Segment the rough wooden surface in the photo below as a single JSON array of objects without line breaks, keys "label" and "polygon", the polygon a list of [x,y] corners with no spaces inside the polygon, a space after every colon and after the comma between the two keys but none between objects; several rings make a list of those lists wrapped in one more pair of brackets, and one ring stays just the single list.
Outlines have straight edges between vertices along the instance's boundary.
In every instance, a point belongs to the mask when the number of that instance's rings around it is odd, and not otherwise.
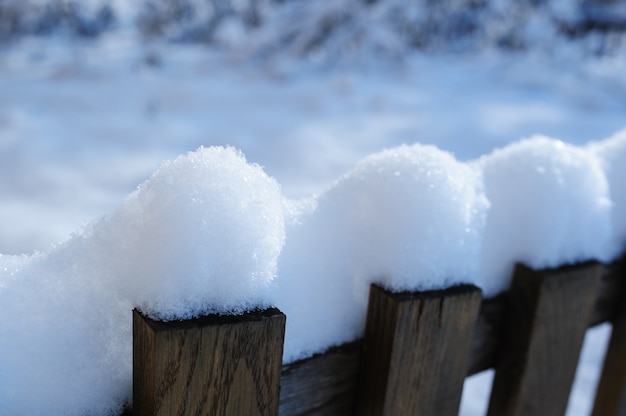
[{"label": "rough wooden surface", "polygon": [[145,317],[135,310],[133,315],[134,355],[134,370],[133,391],[135,416],[238,415],[276,415],[278,411],[279,388],[285,323],[285,316],[275,308],[236,316],[212,316],[186,321],[158,322]]},{"label": "rough wooden surface", "polygon": [[613,328],[611,338],[605,359],[601,378],[598,387],[594,405],[593,416],[626,416],[626,268],[623,262],[618,269],[616,266],[614,272],[620,275],[622,286],[621,290],[622,300],[618,313],[613,320]]},{"label": "rough wooden surface", "polygon": [[502,343],[505,315],[503,313],[508,301],[507,295],[500,295],[500,296],[488,299],[483,299],[480,309],[479,315],[476,321],[475,327],[470,349],[470,353],[468,375],[472,375],[494,367],[497,354]]},{"label": "rough wooden surface", "polygon": [[595,304],[590,321],[590,327],[609,321],[612,321],[619,310],[620,305],[622,301],[622,293],[623,271],[626,266],[626,255],[622,259],[613,263],[603,266],[602,276],[598,284]]},{"label": "rough wooden surface", "polygon": [[509,306],[506,311],[506,337],[496,362],[496,371],[489,408],[489,416],[563,415],[565,412],[584,337],[596,298],[595,293],[603,267],[595,262],[573,267],[567,267],[554,270],[535,271],[521,265],[516,266],[512,287],[509,292]]},{"label": "rough wooden surface", "polygon": [[361,363],[361,376],[359,392],[357,399],[357,415],[452,415],[458,412],[463,384],[467,371],[470,342],[481,302],[481,290],[474,286],[461,286],[439,291],[408,293],[393,293],[372,284],[370,295]]},{"label": "rough wooden surface", "polygon": [[284,416],[291,415],[350,415],[353,410],[356,392],[356,376],[358,369],[361,346],[361,340],[334,348],[323,354],[292,364],[284,366],[282,370],[279,414]]},{"label": "rough wooden surface", "polygon": [[[344,410],[353,405],[353,394],[344,394],[340,392],[354,392],[359,377],[357,364],[360,358],[360,346],[362,341],[360,340],[341,348],[335,348],[324,354],[320,354],[306,360],[288,365],[283,370],[281,390],[281,415],[340,415],[350,414]],[[501,347],[504,334],[504,324],[509,298],[506,294],[494,298],[483,299],[473,336],[469,364],[468,375],[472,375],[493,367]],[[613,319],[619,305],[621,276],[617,273],[612,264],[605,268],[597,287],[597,295],[589,326],[593,326]],[[283,392],[297,391],[302,394],[300,400]],[[315,378],[316,367],[322,369],[324,376]],[[307,399],[308,395],[315,396],[312,400]],[[333,372],[340,376],[333,378]],[[328,389],[329,383],[334,386]]]},{"label": "rough wooden surface", "polygon": [[[358,380],[358,363],[360,359],[362,339],[331,350],[327,352],[283,367],[281,379],[280,404],[279,415],[348,415],[353,407]],[[505,294],[495,298],[483,299],[475,328],[470,351],[468,376],[475,374],[495,366],[496,358],[500,352],[504,335],[506,312],[510,298]],[[610,264],[605,267],[597,288],[596,299],[589,323],[589,327],[615,319],[620,302],[622,277],[616,265]],[[127,412],[126,415],[139,414],[135,412]]]}]

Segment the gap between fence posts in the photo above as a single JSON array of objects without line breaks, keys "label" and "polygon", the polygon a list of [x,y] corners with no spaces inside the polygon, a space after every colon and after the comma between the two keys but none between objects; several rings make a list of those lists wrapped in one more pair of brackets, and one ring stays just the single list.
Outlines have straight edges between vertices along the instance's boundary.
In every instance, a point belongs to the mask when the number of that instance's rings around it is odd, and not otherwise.
[{"label": "gap between fence posts", "polygon": [[370,295],[360,372],[361,382],[357,399],[357,415],[407,415],[411,414],[430,415],[449,415],[458,413],[463,383],[467,373],[471,340],[481,303],[481,290],[474,286],[466,285],[438,291],[403,293],[392,293],[376,285],[371,285]]},{"label": "gap between fence posts", "polygon": [[233,316],[213,315],[185,321],[160,322],[146,317],[137,310],[133,310],[133,416],[208,415],[277,415],[285,324],[285,315],[273,308]]},{"label": "gap between fence posts", "polygon": [[620,261],[613,265],[609,266],[608,273],[614,273],[618,275],[621,282],[621,301],[620,306],[616,315],[612,320],[612,333],[608,349],[606,354],[601,377],[599,382],[594,405],[593,416],[622,416],[626,415],[626,255]]},{"label": "gap between fence posts", "polygon": [[601,263],[589,262],[579,265],[539,271],[518,264],[515,269],[512,285],[509,292],[509,305],[504,330],[504,343],[499,353],[488,414],[493,416],[550,415],[563,415],[565,412],[585,332],[588,326],[596,297],[596,291],[602,270]]}]

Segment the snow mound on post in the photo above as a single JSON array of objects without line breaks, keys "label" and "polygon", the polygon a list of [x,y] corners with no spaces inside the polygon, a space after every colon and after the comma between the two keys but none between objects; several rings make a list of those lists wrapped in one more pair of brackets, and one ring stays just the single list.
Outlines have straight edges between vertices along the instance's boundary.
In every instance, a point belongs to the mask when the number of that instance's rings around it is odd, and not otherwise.
[{"label": "snow mound on post", "polygon": [[612,215],[613,241],[613,246],[612,257],[616,257],[622,254],[626,248],[626,187],[625,183],[626,175],[626,130],[622,130],[611,137],[601,142],[591,144],[590,149],[601,158],[603,167],[608,179],[611,197],[613,204]]},{"label": "snow mound on post", "polygon": [[458,162],[449,154],[430,146],[415,145],[396,148],[367,157],[337,183],[324,199],[343,216],[341,222],[352,259],[351,270],[368,284],[373,281],[393,291],[409,291],[439,289],[465,282],[473,282],[476,278],[483,217],[488,202],[480,190],[479,174]]},{"label": "snow mound on post", "polygon": [[277,259],[284,242],[284,222],[280,187],[275,180],[266,175],[260,166],[248,164],[242,154],[231,148],[213,147],[204,148],[161,165],[151,178],[126,199],[118,211],[93,227],[91,238],[94,246],[107,247],[107,253],[116,253],[116,258],[104,259],[119,267],[112,274],[120,286],[121,293],[127,293],[144,313],[163,320],[186,319],[207,313],[239,313],[253,308],[271,306],[273,293],[272,283],[276,273]]},{"label": "snow mound on post", "polygon": [[464,282],[476,281],[480,255],[480,242],[487,202],[481,190],[479,176],[476,171],[458,162],[449,154],[430,146],[413,145],[400,147],[369,156],[316,199],[303,202],[291,220],[287,230],[287,244],[280,259],[279,307],[288,315],[284,360],[289,362],[320,352],[331,346],[356,339],[363,331],[370,283],[376,282],[394,291],[439,289]]},{"label": "snow mound on post", "polygon": [[0,333],[0,414],[37,416],[58,415],[78,416],[87,415],[114,415],[120,413],[132,390],[132,340],[129,313],[130,304],[120,299],[102,282],[92,280],[91,269],[77,257],[85,252],[69,246],[62,246],[44,254],[37,254],[30,257],[0,256]]},{"label": "snow mound on post", "polygon": [[485,231],[483,251],[483,273],[485,281],[482,286],[486,296],[492,296],[506,289],[511,279],[515,262],[522,262],[533,268],[549,268],[591,259],[605,260],[610,234],[610,204],[607,181],[598,159],[592,153],[557,140],[541,136],[536,136],[507,146],[481,158],[477,163],[483,172],[485,187],[491,206]]},{"label": "snow mound on post", "polygon": [[0,256],[0,392],[0,415],[117,415],[132,397],[132,308],[137,307],[154,317],[164,319],[186,319],[208,312],[237,313],[248,309],[273,305],[276,264],[285,237],[280,188],[259,166],[247,164],[244,157],[232,148],[202,148],[163,165],[111,215],[92,224],[63,244],[31,257]]}]

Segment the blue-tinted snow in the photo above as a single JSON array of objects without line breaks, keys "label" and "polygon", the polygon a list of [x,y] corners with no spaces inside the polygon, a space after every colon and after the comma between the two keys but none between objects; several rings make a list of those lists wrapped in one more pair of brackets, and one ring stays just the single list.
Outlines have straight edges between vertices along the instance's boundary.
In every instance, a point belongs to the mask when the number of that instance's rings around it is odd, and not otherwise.
[{"label": "blue-tinted snow", "polygon": [[[130,397],[130,311],[137,299],[123,298],[114,290],[121,283],[93,277],[105,269],[97,245],[89,246],[83,241],[99,233],[80,226],[115,212],[121,201],[152,174],[165,159],[173,159],[201,146],[232,145],[243,150],[250,162],[257,163],[282,186],[282,195],[293,199],[321,194],[366,156],[406,143],[431,144],[465,162],[539,132],[576,146],[606,138],[624,126],[626,86],[620,57],[585,60],[562,49],[557,60],[546,60],[546,55],[484,54],[468,60],[447,56],[414,57],[401,65],[382,67],[370,61],[356,71],[344,69],[329,72],[293,68],[290,63],[268,61],[259,69],[238,63],[236,55],[224,58],[200,48],[155,44],[139,47],[125,36],[105,36],[94,43],[44,41],[26,38],[0,56],[0,254],[0,295],[4,309],[0,322],[6,335],[0,343],[5,358],[0,388],[9,398],[1,405],[30,414],[49,414],[51,409],[80,415],[93,403],[100,415],[117,408]],[[593,152],[601,158],[614,208],[621,203],[618,151]],[[317,195],[308,201],[274,208],[287,212],[287,236],[283,254],[290,252],[289,229],[315,215]],[[278,290],[289,290],[288,274],[277,269]],[[301,351],[300,357],[342,340],[331,337],[310,351]],[[125,253],[109,257],[109,265],[119,270]],[[362,319],[357,317],[351,331],[341,336],[358,336]],[[575,394],[579,402],[589,395],[590,383],[582,383],[586,395]],[[584,363],[596,368],[600,353]],[[32,385],[46,393],[32,395]],[[169,283],[166,275],[153,282]],[[27,258],[20,254],[42,251]],[[80,382],[64,381],[64,375]]]}]

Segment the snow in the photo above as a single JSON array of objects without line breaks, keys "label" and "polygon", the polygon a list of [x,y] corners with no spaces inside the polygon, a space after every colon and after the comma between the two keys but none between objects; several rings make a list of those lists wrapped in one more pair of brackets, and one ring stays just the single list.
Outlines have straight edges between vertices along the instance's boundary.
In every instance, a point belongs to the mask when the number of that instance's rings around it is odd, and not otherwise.
[{"label": "snow", "polygon": [[136,307],[158,319],[186,319],[208,313],[235,313],[274,305],[276,265],[284,240],[281,188],[259,166],[248,164],[242,154],[231,148],[203,148],[164,164],[111,214],[87,226],[65,243],[33,256],[0,256],[0,328],[5,335],[0,341],[0,413],[37,415],[62,414],[82,415],[119,413],[129,396],[132,377],[132,332],[129,311]]},{"label": "snow", "polygon": [[108,414],[119,412],[132,387],[132,350],[127,340],[131,337],[130,325],[126,325],[129,303],[123,302],[102,286],[102,282],[89,278],[89,270],[76,265],[75,248],[71,245],[27,258],[8,256],[0,256],[0,300],[3,312],[0,316],[0,325],[3,335],[0,341],[0,413],[9,415],[90,414]]},{"label": "snow", "polygon": [[590,144],[591,151],[595,153],[601,158],[604,170],[609,183],[611,201],[613,205],[612,212],[612,222],[614,253],[617,255],[622,254],[626,246],[626,188],[623,184],[624,178],[626,178],[626,143],[626,130],[621,130],[606,140]]},{"label": "snow", "polygon": [[272,306],[272,283],[276,274],[277,259],[284,242],[284,224],[280,188],[276,181],[266,175],[258,165],[248,164],[242,154],[231,148],[212,147],[204,148],[163,164],[150,179],[129,196],[113,214],[87,228],[82,238],[88,241],[93,270],[103,270],[107,275],[97,277],[106,281],[115,281],[120,294],[127,296],[145,313],[161,320],[186,319],[208,313],[238,313],[255,308]]},{"label": "snow", "polygon": [[[401,64],[385,64],[365,59],[357,70],[322,71],[274,58],[252,66],[195,46],[148,44],[139,48],[130,34],[104,35],[92,43],[24,38],[0,54],[0,254],[0,329],[0,408],[2,414],[109,414],[130,398],[130,308],[137,306],[163,319],[275,303],[288,313],[285,361],[295,360],[360,335],[369,281],[400,289],[483,279],[473,253],[495,250],[487,237],[499,210],[516,213],[532,247],[545,231],[553,231],[556,239],[547,241],[549,258],[513,243],[495,247],[507,252],[507,263],[486,268],[505,270],[482,283],[488,295],[506,287],[506,270],[518,254],[531,264],[542,265],[611,254],[624,237],[623,137],[599,141],[624,127],[625,96],[624,61],[619,55],[590,60],[560,45],[553,61],[531,51],[524,55],[479,53],[474,58],[417,54]],[[600,360],[606,331],[592,333],[570,405],[572,416],[586,412]],[[549,194],[538,206],[494,198],[491,181],[482,190],[474,170],[482,165],[501,172],[495,178],[501,189],[528,189],[528,195]],[[465,414],[479,414],[479,394],[470,389],[463,406]],[[361,30],[356,24],[336,33],[346,41],[335,45],[340,53]],[[420,259],[395,256],[433,249],[437,262],[421,264]],[[365,199],[372,208],[341,220],[356,206],[350,195]],[[237,42],[242,35],[236,25],[222,32],[225,43]],[[544,138],[507,145],[537,133],[562,138],[567,144]],[[428,189],[435,184],[431,198],[423,200],[404,188]],[[345,313],[334,328],[322,319],[325,313]],[[262,167],[251,165],[233,148],[216,150],[215,145],[233,145]],[[570,235],[566,225],[576,217],[582,234]],[[509,168],[523,171],[523,179],[501,177]],[[448,250],[464,261],[441,263]],[[170,251],[186,261],[177,263],[158,253]],[[507,219],[500,232],[513,233],[516,225]],[[210,254],[220,252],[227,261],[217,264]],[[612,221],[618,236],[609,235],[605,226]],[[425,234],[414,232],[426,223],[433,227]],[[364,15],[360,23],[379,20],[376,15]],[[205,220],[217,228],[193,227]],[[468,206],[447,203],[460,199],[470,201]],[[257,257],[249,257],[251,246],[259,249]],[[477,390],[489,391],[483,378]],[[228,209],[213,212],[213,203]],[[229,180],[207,180],[223,174]],[[438,245],[426,246],[429,237]]]},{"label": "snow", "polygon": [[608,183],[599,159],[584,149],[542,136],[536,136],[496,150],[480,159],[477,164],[482,171],[487,197],[491,204],[485,229],[482,264],[483,288],[485,296],[490,297],[507,289],[515,263],[522,262],[533,268],[549,268],[593,259],[607,261],[611,259],[610,243],[612,232],[610,219],[611,207]]},{"label": "snow", "polygon": [[278,305],[288,316],[284,360],[290,362],[321,352],[334,345],[354,340],[363,334],[370,284],[374,282],[394,291],[431,290],[463,283],[475,283],[478,277],[481,239],[488,204],[483,192],[478,172],[455,160],[453,156],[434,147],[416,144],[389,149],[366,157],[314,200],[308,199],[288,220],[287,243],[279,261],[280,287]]}]

